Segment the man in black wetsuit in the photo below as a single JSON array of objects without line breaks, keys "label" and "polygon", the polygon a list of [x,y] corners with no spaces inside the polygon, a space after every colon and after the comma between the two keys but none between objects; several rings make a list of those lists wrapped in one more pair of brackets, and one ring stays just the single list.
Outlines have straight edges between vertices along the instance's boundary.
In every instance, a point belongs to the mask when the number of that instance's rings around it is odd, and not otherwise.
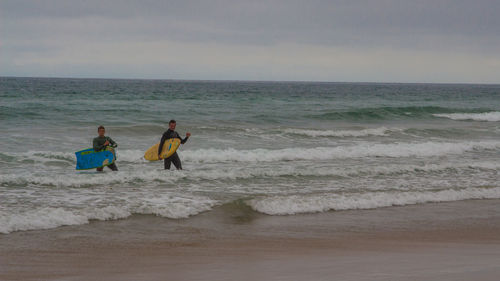
[{"label": "man in black wetsuit", "polygon": [[[103,126],[99,126],[98,129],[98,134],[99,136],[93,139],[93,150],[97,152],[106,149],[107,145],[113,148],[117,147],[116,141],[115,143],[110,137],[107,137],[103,134],[105,134],[105,129]],[[117,167],[115,163],[112,164],[107,166],[108,167],[112,170],[114,171],[118,171]],[[102,172],[103,171],[103,167],[99,167],[101,168],[96,168],[97,171]]]},{"label": "man in black wetsuit", "polygon": [[[186,136],[183,140],[180,136],[175,130],[176,126],[176,121],[174,120],[170,120],[169,124],[169,128],[162,136],[159,147],[158,153],[158,157],[161,161],[161,155],[160,155],[164,144],[166,140],[173,138],[178,138],[181,140],[181,144],[184,144],[188,139],[191,135],[188,131],[186,134]],[[182,167],[180,159],[176,151],[174,154],[164,160],[164,168],[169,170],[171,166],[171,163],[175,164],[174,165],[178,170],[182,170]]]}]

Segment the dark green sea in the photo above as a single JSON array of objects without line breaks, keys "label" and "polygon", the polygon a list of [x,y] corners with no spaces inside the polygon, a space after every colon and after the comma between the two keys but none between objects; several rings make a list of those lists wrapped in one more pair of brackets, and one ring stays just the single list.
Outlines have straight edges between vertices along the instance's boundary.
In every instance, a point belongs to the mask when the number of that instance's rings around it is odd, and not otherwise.
[{"label": "dark green sea", "polygon": [[[172,219],[187,218],[226,204],[270,215],[292,215],[302,213],[374,208],[459,200],[500,198],[500,85],[405,84],[201,81],[12,78],[0,78],[0,233],[87,223],[91,220],[125,219],[134,214],[154,215]],[[99,125],[105,126],[108,135],[117,142],[118,172],[77,172],[74,152],[90,147]],[[170,119],[177,119],[177,130],[182,136],[191,131],[192,137],[179,149],[184,171],[164,171],[162,162],[149,162],[143,159],[144,151],[159,141]]]}]

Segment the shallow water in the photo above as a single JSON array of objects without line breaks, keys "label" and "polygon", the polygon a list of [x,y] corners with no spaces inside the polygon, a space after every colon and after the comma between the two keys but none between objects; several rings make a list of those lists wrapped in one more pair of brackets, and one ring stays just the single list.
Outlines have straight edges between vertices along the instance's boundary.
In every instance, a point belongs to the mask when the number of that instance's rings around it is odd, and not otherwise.
[{"label": "shallow water", "polygon": [[[129,217],[133,214],[149,214],[171,218],[186,218],[231,202],[239,202],[261,213],[279,215],[351,209],[369,209],[388,206],[471,199],[500,198],[498,169],[500,165],[500,85],[369,84],[276,82],[226,82],[78,79],[0,78],[0,233],[87,223],[90,219],[109,220]],[[118,173],[76,172],[74,152],[89,147],[101,123],[118,145]],[[170,119],[177,119],[177,131],[182,135],[189,131],[193,136],[179,151],[185,171],[164,171],[162,162],[149,162],[142,159],[144,151],[159,140]]]}]

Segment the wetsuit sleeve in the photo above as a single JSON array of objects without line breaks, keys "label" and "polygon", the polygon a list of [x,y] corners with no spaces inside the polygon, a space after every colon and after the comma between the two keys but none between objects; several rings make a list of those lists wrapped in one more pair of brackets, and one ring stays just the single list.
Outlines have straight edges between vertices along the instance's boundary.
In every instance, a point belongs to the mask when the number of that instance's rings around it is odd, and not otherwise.
[{"label": "wetsuit sleeve", "polygon": [[158,155],[160,155],[165,141],[166,141],[167,137],[167,135],[165,132],[162,136],[159,147],[158,151]]},{"label": "wetsuit sleeve", "polygon": [[116,142],[111,139],[109,136],[107,139],[110,143],[111,145],[111,147],[116,148],[118,146]]},{"label": "wetsuit sleeve", "polygon": [[93,141],[93,147],[94,151],[97,151],[95,152],[103,150],[105,147],[104,145],[100,145],[99,142],[100,141],[96,138],[94,138]]},{"label": "wetsuit sleeve", "polygon": [[183,144],[187,141],[189,137],[185,137],[183,140],[177,132],[174,134],[176,134],[176,138],[179,138],[181,140],[181,144]]}]

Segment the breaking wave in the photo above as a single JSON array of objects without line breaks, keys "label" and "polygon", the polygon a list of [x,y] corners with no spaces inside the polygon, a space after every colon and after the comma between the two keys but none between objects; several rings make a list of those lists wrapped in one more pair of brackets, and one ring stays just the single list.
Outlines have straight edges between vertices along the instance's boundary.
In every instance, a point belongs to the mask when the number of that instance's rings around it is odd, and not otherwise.
[{"label": "breaking wave", "polygon": [[324,160],[354,158],[369,157],[426,157],[439,156],[451,154],[461,154],[468,151],[500,148],[500,142],[494,141],[480,141],[476,142],[438,142],[375,144],[365,143],[348,146],[305,148],[289,148],[273,150],[265,149],[246,150],[226,149],[213,149],[193,150],[183,151],[182,156],[186,161],[199,162],[223,162],[227,161],[236,162],[265,162],[282,161],[305,160]]},{"label": "breaking wave", "polygon": [[[469,151],[478,150],[499,149],[500,141],[476,141],[454,142],[435,142],[429,141],[417,143],[398,142],[394,143],[361,143],[340,146],[304,148],[299,147],[278,149],[266,149],[238,150],[233,148],[221,149],[211,149],[181,150],[180,153],[184,161],[213,163],[218,162],[267,162],[301,160],[324,160],[369,157],[428,157],[452,154],[461,154]],[[0,160],[11,162],[28,160],[38,162],[60,161],[76,163],[74,153],[66,152],[40,151],[31,151],[24,153],[0,153]],[[117,158],[119,162],[140,163],[148,163],[143,159],[144,151],[138,150],[117,150]]]},{"label": "breaking wave", "polygon": [[304,213],[315,213],[336,210],[370,209],[393,206],[399,206],[435,202],[439,202],[456,201],[470,199],[495,199],[500,198],[500,188],[470,188],[459,190],[452,189],[437,191],[385,192],[377,192],[346,194],[326,194],[304,195],[276,196],[248,200],[246,203],[256,211],[270,215],[290,215]]},{"label": "breaking wave", "polygon": [[0,175],[0,185],[15,186],[25,186],[30,185],[64,187],[77,187],[108,186],[118,184],[131,184],[164,183],[172,184],[184,180],[203,182],[210,180],[230,180],[281,177],[343,177],[381,175],[422,173],[423,172],[444,173],[448,172],[455,173],[463,172],[494,171],[500,169],[500,163],[488,161],[476,162],[465,161],[461,163],[449,163],[416,165],[412,164],[402,165],[367,166],[361,167],[354,166],[338,167],[311,167],[283,165],[278,167],[239,167],[221,168],[213,170],[167,171],[155,169],[144,169],[133,171],[121,171],[113,173],[92,173],[60,174],[29,173],[11,174]]},{"label": "breaking wave", "polygon": [[68,225],[77,225],[86,224],[93,220],[114,220],[127,218],[133,214],[148,214],[175,219],[186,218],[211,209],[217,202],[205,197],[196,197],[190,198],[166,196],[155,196],[155,198],[145,198],[116,206],[96,207],[88,207],[81,209],[74,209],[59,207],[45,207],[13,213],[8,213],[5,211],[0,211],[0,232],[5,234],[10,232],[19,231],[41,229],[48,229]]}]

